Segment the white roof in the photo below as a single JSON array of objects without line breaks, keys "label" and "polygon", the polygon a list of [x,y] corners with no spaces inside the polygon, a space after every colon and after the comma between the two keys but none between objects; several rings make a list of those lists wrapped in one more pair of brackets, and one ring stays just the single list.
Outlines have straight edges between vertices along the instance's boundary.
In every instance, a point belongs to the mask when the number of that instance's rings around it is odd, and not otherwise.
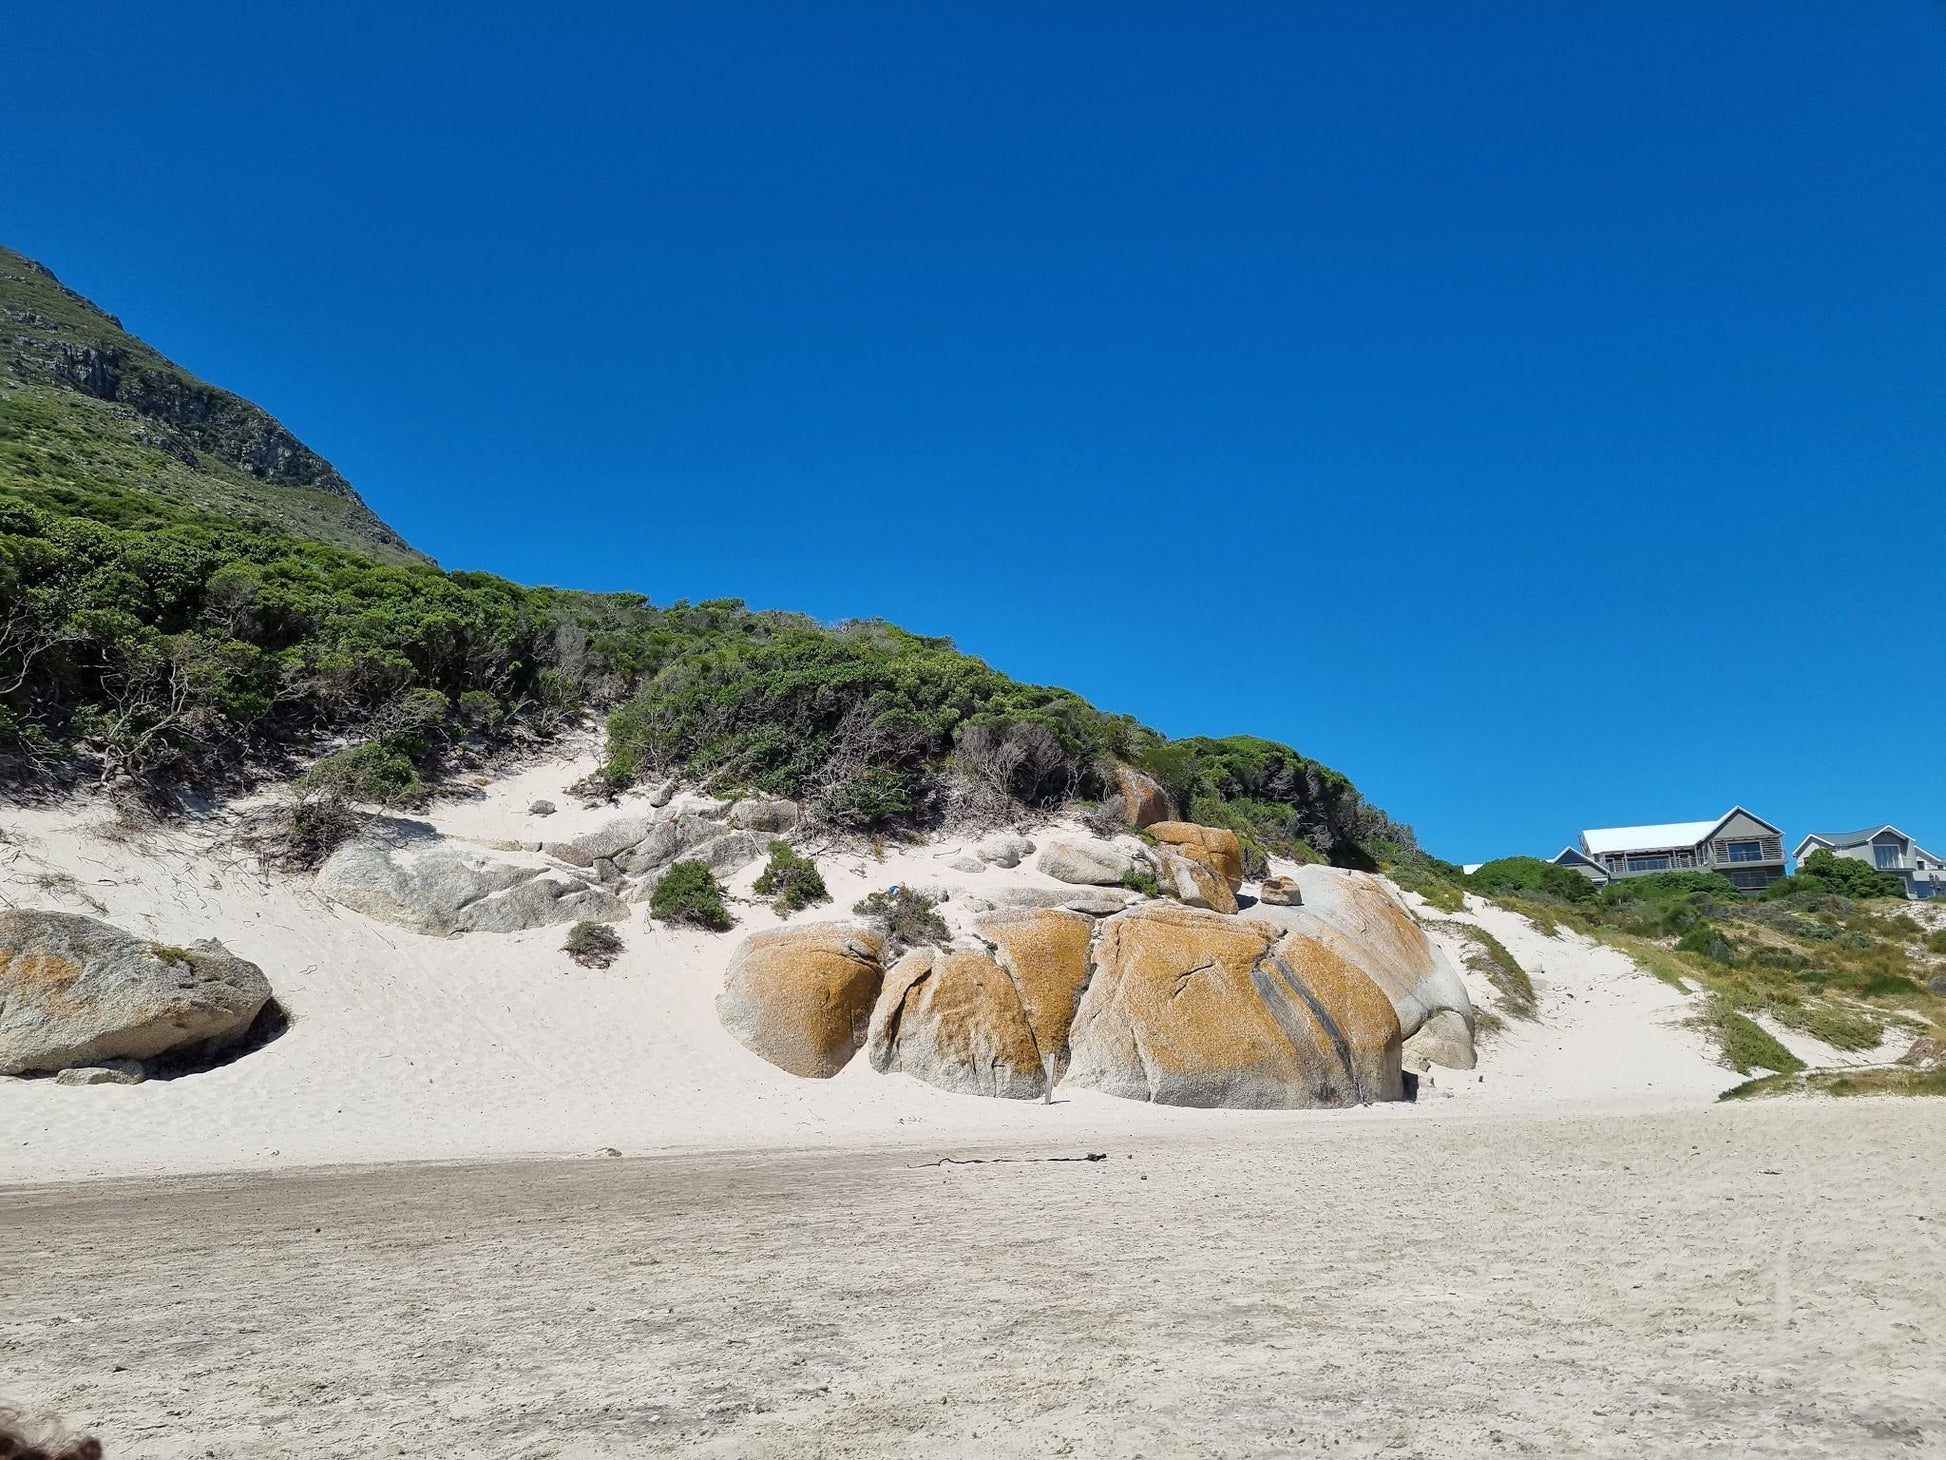
[{"label": "white roof", "polygon": [[1727,818],[1719,817],[1711,820],[1655,825],[1585,830],[1582,835],[1591,855],[1691,847],[1705,840]]}]

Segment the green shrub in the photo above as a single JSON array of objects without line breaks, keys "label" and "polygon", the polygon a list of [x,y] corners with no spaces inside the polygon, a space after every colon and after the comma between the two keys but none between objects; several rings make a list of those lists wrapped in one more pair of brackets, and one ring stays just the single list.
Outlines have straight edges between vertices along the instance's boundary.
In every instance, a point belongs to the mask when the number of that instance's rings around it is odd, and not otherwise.
[{"label": "green shrub", "polygon": [[412,761],[404,753],[373,740],[331,753],[314,764],[297,782],[301,792],[334,793],[350,801],[390,806],[411,804],[423,799],[427,789]]},{"label": "green shrub", "polygon": [[1590,902],[1599,895],[1599,890],[1592,881],[1570,868],[1532,857],[1508,857],[1486,863],[1464,878],[1467,889],[1491,897],[1513,892],[1554,897],[1571,903]]},{"label": "green shrub", "polygon": [[585,919],[576,922],[572,927],[562,948],[578,964],[585,967],[608,968],[624,949],[624,944],[619,934],[607,924]]},{"label": "green shrub", "polygon": [[1719,1100],[1737,1100],[1800,1092],[1822,1093],[1836,1097],[1883,1096],[1946,1097],[1946,1068],[1919,1070],[1899,1068],[1876,1068],[1840,1071],[1816,1071],[1800,1074],[1767,1076],[1742,1083],[1719,1096]]},{"label": "green shrub", "polygon": [[777,911],[784,916],[815,904],[830,901],[830,896],[825,883],[813,860],[796,852],[787,841],[779,839],[769,843],[769,861],[754,883],[754,889],[758,895],[773,898]]},{"label": "green shrub", "polygon": [[1901,877],[1858,860],[1836,856],[1827,848],[1816,849],[1801,863],[1796,876],[1797,882],[1839,896],[1855,900],[1903,897],[1905,889]]},{"label": "green shrub", "polygon": [[1465,889],[1462,885],[1466,875],[1457,865],[1441,861],[1416,850],[1396,849],[1383,863],[1383,871],[1401,888],[1419,895],[1434,907],[1445,912],[1458,912],[1464,908]]},{"label": "green shrub", "polygon": [[1936,954],[1946,955],[1946,928],[1941,928],[1930,933],[1926,939],[1926,946],[1928,950]]},{"label": "green shrub", "polygon": [[723,887],[703,862],[683,859],[671,865],[657,882],[650,898],[650,914],[659,921],[688,924],[719,932],[730,929],[734,921],[723,903]]},{"label": "green shrub", "polygon": [[1154,876],[1138,868],[1131,868],[1122,874],[1120,881],[1120,887],[1147,897],[1159,897],[1162,890],[1160,884]]},{"label": "green shrub", "polygon": [[895,956],[910,948],[920,946],[943,946],[951,942],[951,930],[937,911],[936,901],[908,887],[896,886],[883,891],[875,891],[854,905],[853,912],[867,919],[886,941],[888,956]]},{"label": "green shrub", "polygon": [[1736,945],[1717,928],[1707,921],[1698,921],[1686,930],[1676,943],[1677,950],[1698,955],[1717,963],[1726,965],[1734,962],[1737,955]]},{"label": "green shrub", "polygon": [[1676,899],[1694,899],[1695,895],[1727,901],[1741,897],[1738,889],[1720,873],[1692,871],[1665,871],[1621,879],[1610,883],[1600,891],[1600,899],[1605,906],[1618,907],[1633,903],[1657,904]]},{"label": "green shrub", "polygon": [[1737,1010],[1722,996],[1713,997],[1703,1023],[1714,1034],[1726,1062],[1739,1073],[1747,1075],[1759,1068],[1783,1074],[1794,1073],[1805,1069],[1804,1063],[1791,1053],[1767,1031]]}]

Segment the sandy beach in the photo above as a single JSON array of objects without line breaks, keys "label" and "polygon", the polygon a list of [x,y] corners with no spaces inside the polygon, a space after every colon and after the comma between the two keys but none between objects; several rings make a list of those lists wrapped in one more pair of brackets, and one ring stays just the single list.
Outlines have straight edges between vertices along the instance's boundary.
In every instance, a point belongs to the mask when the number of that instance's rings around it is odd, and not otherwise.
[{"label": "sandy beach", "polygon": [[[1485,1036],[1475,1071],[1431,1070],[1415,1103],[1310,1111],[1177,1110],[1064,1088],[1052,1104],[969,1098],[853,1064],[829,1082],[786,1076],[724,1034],[712,1003],[740,933],[777,922],[741,874],[730,882],[741,927],[726,937],[624,924],[627,951],[609,970],[579,969],[559,951],[562,929],[428,938],[332,906],[303,879],[264,875],[231,847],[219,820],[124,835],[86,805],[16,814],[0,852],[0,892],[11,904],[84,910],[165,942],[217,936],[268,973],[292,1027],[264,1048],[209,1072],[127,1087],[0,1080],[0,1360],[9,1399],[58,1410],[131,1458],[437,1453],[468,1456],[1537,1454],[1908,1455],[1946,1448],[1937,1316],[1946,1300],[1946,1133],[1926,1106],[1874,1101],[1718,1106],[1735,1080],[1689,1023],[1692,1003],[1614,950],[1469,902],[1534,977],[1540,1016]],[[527,843],[536,796],[562,800],[550,837],[617,815],[561,796],[581,763],[556,759],[504,777],[430,814],[447,836]],[[956,925],[983,887],[1045,882],[1032,868],[951,873],[955,843],[823,859],[837,909],[896,880],[944,886]],[[1478,1007],[1496,1008],[1492,986],[1466,975]]]},{"label": "sandy beach", "polygon": [[[1852,1102],[1699,1108],[1628,1116],[1273,1123],[1225,1133],[1091,1128],[1063,1141],[956,1139],[897,1149],[394,1168],[19,1189],[0,1197],[0,1269],[9,1275],[0,1356],[14,1388],[91,1426],[130,1460],[420,1453],[458,1456],[1527,1455],[1912,1456],[1946,1449],[1946,1346],[1936,1322],[1946,1295],[1946,1131],[1923,1104]],[[1012,1158],[978,1165],[929,1165],[943,1156]]]}]

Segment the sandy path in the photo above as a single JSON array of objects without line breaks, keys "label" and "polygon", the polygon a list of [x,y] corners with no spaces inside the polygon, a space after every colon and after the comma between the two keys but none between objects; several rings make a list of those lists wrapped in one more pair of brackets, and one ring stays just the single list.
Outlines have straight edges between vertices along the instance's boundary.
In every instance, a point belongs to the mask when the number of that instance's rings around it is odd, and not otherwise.
[{"label": "sandy path", "polygon": [[[1946,1124],[1925,1104],[1850,1102],[1675,1110],[1633,1116],[1285,1125],[1226,1133],[1122,1132],[1105,1162],[916,1166],[971,1147],[406,1168],[24,1189],[0,1195],[0,1372],[13,1392],[98,1427],[116,1457],[438,1455],[1544,1455],[1901,1456],[1946,1452]],[[1018,1143],[985,1154],[1071,1154]]]}]

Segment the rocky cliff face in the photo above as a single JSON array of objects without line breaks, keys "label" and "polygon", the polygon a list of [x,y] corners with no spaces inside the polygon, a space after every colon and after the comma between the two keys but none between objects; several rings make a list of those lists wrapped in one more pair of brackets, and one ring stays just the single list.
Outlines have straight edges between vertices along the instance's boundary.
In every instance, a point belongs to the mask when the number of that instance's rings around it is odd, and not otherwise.
[{"label": "rocky cliff face", "polygon": [[92,477],[178,499],[223,515],[266,517],[282,526],[389,560],[420,557],[369,509],[342,474],[258,405],[199,380],[126,331],[119,320],[64,285],[44,266],[0,246],[0,407],[0,441],[23,470],[8,484],[27,487],[56,485],[74,442],[113,442],[119,450],[89,452]]}]

